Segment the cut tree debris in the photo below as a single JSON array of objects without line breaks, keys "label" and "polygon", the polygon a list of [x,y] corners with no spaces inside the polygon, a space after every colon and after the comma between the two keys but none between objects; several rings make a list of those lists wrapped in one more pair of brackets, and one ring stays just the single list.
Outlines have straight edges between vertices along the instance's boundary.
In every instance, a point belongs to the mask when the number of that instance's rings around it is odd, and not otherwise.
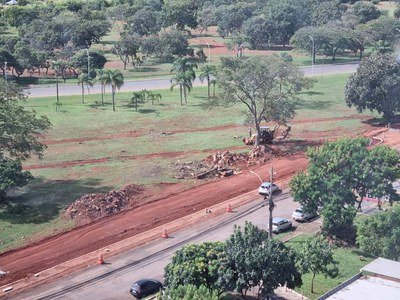
[{"label": "cut tree debris", "polygon": [[178,174],[175,178],[182,179],[188,179],[192,178],[201,179],[219,177],[225,177],[240,173],[241,167],[264,163],[280,151],[276,149],[265,145],[261,145],[253,148],[249,153],[238,153],[227,151],[219,151],[207,157],[203,161],[197,162],[192,162],[182,163],[178,161],[175,165],[177,169]]},{"label": "cut tree debris", "polygon": [[111,191],[105,194],[103,193],[98,193],[86,194],[81,197],[69,205],[65,210],[65,216],[69,219],[74,220],[79,225],[87,224],[104,216],[118,212],[126,208],[130,208],[134,207],[142,194],[144,190],[142,187],[135,185],[128,185],[116,191]]}]

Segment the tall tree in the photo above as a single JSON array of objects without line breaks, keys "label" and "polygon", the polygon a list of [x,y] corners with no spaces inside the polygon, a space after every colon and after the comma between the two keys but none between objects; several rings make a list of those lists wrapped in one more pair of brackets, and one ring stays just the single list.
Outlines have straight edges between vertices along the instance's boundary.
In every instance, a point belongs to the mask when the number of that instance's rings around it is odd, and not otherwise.
[{"label": "tall tree", "polygon": [[273,239],[268,239],[268,233],[262,230],[247,221],[243,230],[239,227],[235,227],[234,233],[226,240],[226,260],[223,265],[219,270],[220,275],[220,279],[229,290],[237,290],[244,297],[249,289],[256,287],[258,288],[258,296],[266,297],[271,293],[279,286],[285,286],[292,288],[302,285],[301,275],[298,271],[295,264],[295,254],[282,243]]},{"label": "tall tree", "polygon": [[34,155],[42,156],[46,146],[39,141],[39,136],[45,132],[51,125],[48,119],[44,116],[38,117],[34,111],[26,110],[23,105],[26,95],[19,86],[11,82],[6,82],[0,78],[0,200],[3,200],[6,195],[7,191],[11,188],[24,185],[34,177],[27,171],[22,171],[22,161]]},{"label": "tall tree", "polygon": [[122,73],[118,70],[113,70],[107,69],[104,73],[102,77],[104,80],[104,84],[107,85],[111,86],[112,92],[112,108],[114,112],[115,110],[115,95],[117,88],[118,90],[123,86],[124,82],[124,78]]},{"label": "tall tree", "polygon": [[361,251],[368,255],[380,257],[382,256],[386,258],[398,261],[400,260],[400,207],[396,206],[386,212],[381,212],[363,220],[361,222],[357,227],[357,243]]},{"label": "tall tree", "polygon": [[204,78],[207,82],[207,90],[208,98],[210,98],[210,88],[212,77],[216,75],[216,70],[217,70],[215,66],[208,65],[204,65],[201,69],[201,72],[199,76],[200,81],[203,82],[204,80]]},{"label": "tall tree", "polygon": [[329,142],[320,147],[310,149],[306,152],[310,162],[306,173],[301,172],[292,178],[290,185],[294,200],[300,203],[306,212],[314,212],[321,206],[324,217],[322,229],[329,235],[350,242],[354,242],[355,235],[353,221],[356,214],[355,205],[362,201],[367,194],[376,197],[382,197],[386,195],[395,201],[399,198],[394,189],[392,183],[399,177],[399,154],[386,146],[379,146],[372,150],[368,150],[368,140],[363,138],[352,139],[347,138]]},{"label": "tall tree", "polygon": [[124,70],[126,70],[127,65],[130,61],[134,67],[136,65],[135,64],[137,56],[141,43],[141,39],[139,36],[135,35],[122,35],[121,40],[117,42],[114,46],[113,51],[120,59],[123,62],[124,66]]},{"label": "tall tree", "polygon": [[284,61],[278,57],[274,56],[266,57],[253,57],[246,59],[236,59],[224,58],[218,71],[216,76],[218,83],[222,90],[221,95],[216,104],[229,106],[240,103],[246,105],[248,120],[252,122],[256,128],[257,132],[257,139],[256,143],[258,146],[260,134],[260,123],[264,118],[268,121],[275,121],[279,124],[285,123],[292,119],[295,113],[295,103],[298,99],[298,94],[302,89],[310,86],[310,81],[303,76],[299,69],[289,62]]},{"label": "tall tree", "polygon": [[171,92],[175,86],[179,86],[180,92],[180,103],[182,107],[183,105],[183,99],[186,105],[187,101],[187,91],[190,92],[192,88],[192,80],[193,76],[192,72],[188,71],[184,72],[180,72],[176,74],[171,80]]},{"label": "tall tree", "polygon": [[83,73],[78,76],[78,85],[82,86],[81,87],[81,100],[83,105],[85,103],[84,99],[85,91],[85,86],[89,92],[89,87],[91,87],[93,86],[93,82],[90,77],[86,74]]},{"label": "tall tree", "polygon": [[220,285],[218,280],[219,276],[218,271],[221,267],[222,260],[225,260],[225,244],[221,242],[208,242],[200,244],[190,244],[175,252],[171,262],[165,268],[164,279],[165,277],[165,285],[171,289],[175,289],[183,285],[194,285],[197,287],[204,286],[211,291],[215,290],[220,294],[224,291],[224,287]]},{"label": "tall tree", "polygon": [[345,94],[345,101],[349,107],[355,106],[360,113],[367,109],[381,113],[383,117],[390,127],[396,116],[400,111],[400,63],[392,56],[385,54],[378,54],[365,59],[358,67],[356,73],[352,74],[346,83]]},{"label": "tall tree", "polygon": [[305,242],[300,250],[299,257],[299,262],[300,268],[303,274],[309,272],[312,274],[311,287],[311,293],[314,293],[314,279],[317,274],[322,274],[329,277],[333,278],[337,277],[338,273],[338,269],[337,264],[333,257],[333,252],[329,244],[322,236],[318,236],[310,239]]}]

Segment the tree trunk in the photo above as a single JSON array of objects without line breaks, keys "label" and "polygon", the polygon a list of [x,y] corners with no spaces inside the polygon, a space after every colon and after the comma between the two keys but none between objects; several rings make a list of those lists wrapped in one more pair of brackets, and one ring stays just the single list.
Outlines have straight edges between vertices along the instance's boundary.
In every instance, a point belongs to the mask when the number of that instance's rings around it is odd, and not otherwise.
[{"label": "tree trunk", "polygon": [[112,106],[114,113],[115,111],[115,87],[112,87]]},{"label": "tree trunk", "polygon": [[138,109],[138,100],[136,97],[135,102],[135,111],[139,110]]},{"label": "tree trunk", "polygon": [[185,104],[187,104],[187,95],[186,86],[183,86],[183,92],[184,96]]},{"label": "tree trunk", "polygon": [[210,79],[211,78],[207,77],[207,84],[208,94],[208,98],[210,98]]},{"label": "tree trunk", "polygon": [[104,99],[105,87],[102,83],[101,86],[101,106],[105,105],[104,104]]},{"label": "tree trunk", "polygon": [[312,60],[315,65],[316,61],[316,52],[317,51],[313,50],[312,59]]},{"label": "tree trunk", "polygon": [[314,293],[314,283],[315,273],[313,273],[313,275],[311,285],[311,293]]},{"label": "tree trunk", "polygon": [[81,86],[82,92],[82,96],[81,99],[83,105],[84,103],[84,85],[82,82]]},{"label": "tree trunk", "polygon": [[124,65],[124,70],[126,70],[127,64],[127,60],[128,60],[126,56],[125,57],[123,61]]},{"label": "tree trunk", "polygon": [[260,138],[261,134],[260,129],[260,125],[258,121],[256,120],[255,119],[256,135],[255,146],[258,146],[260,143]]},{"label": "tree trunk", "polygon": [[182,107],[183,105],[183,95],[182,86],[180,83],[179,87],[180,85],[180,103]]},{"label": "tree trunk", "polygon": [[358,205],[357,210],[361,211],[361,205],[364,197],[361,197],[361,198]]}]

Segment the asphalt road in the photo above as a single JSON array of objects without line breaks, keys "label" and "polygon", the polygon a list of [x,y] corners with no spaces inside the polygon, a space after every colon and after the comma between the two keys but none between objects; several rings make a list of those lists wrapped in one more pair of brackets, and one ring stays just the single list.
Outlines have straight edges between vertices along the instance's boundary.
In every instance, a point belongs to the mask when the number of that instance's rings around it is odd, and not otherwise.
[{"label": "asphalt road", "polygon": [[[331,74],[347,73],[351,73],[355,71],[359,63],[351,63],[349,64],[330,64],[300,67],[304,72],[306,76],[323,76]],[[151,80],[133,81],[126,81],[120,91],[125,92],[138,91],[144,89],[150,90],[165,89],[170,89],[170,79],[149,79]],[[30,94],[30,98],[37,97],[46,97],[55,96],[56,92],[55,86],[35,86],[25,90]],[[62,96],[81,95],[81,87],[77,85],[67,85],[59,84],[59,95]],[[101,92],[99,84],[95,84],[90,90],[90,94],[100,94]],[[196,79],[193,85],[198,86],[206,85],[206,83],[201,83],[200,80]],[[106,93],[109,93],[111,89],[107,89]]]},{"label": "asphalt road", "polygon": [[[161,239],[111,258],[103,265],[91,267],[73,275],[61,279],[53,283],[36,288],[18,296],[12,299],[76,299],[84,300],[97,299],[134,299],[129,293],[129,288],[134,281],[143,278],[154,278],[162,280],[164,267],[168,264],[173,253],[187,243],[198,243],[208,241],[225,240],[233,231],[234,224],[243,226],[246,221],[250,221],[262,229],[267,230],[268,216],[268,206],[263,206],[264,200],[255,198],[254,201],[237,209],[232,213],[227,213],[173,234],[170,239]],[[274,212],[274,216],[290,218],[291,214],[299,206],[292,199],[288,193],[282,193],[275,198],[276,206]],[[301,223],[293,222],[294,228],[289,234],[295,234],[303,232],[316,232],[321,224],[322,219],[318,218],[309,223]],[[369,213],[374,209],[365,207],[364,212]]]}]

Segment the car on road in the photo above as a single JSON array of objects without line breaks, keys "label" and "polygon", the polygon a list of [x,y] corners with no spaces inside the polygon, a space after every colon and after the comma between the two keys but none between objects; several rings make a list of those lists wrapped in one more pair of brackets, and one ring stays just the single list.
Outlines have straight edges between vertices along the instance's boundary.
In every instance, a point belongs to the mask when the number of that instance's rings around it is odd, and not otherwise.
[{"label": "car on road", "polygon": [[271,188],[273,193],[279,190],[278,186],[274,184],[272,184],[272,189],[271,187],[271,183],[269,182],[263,182],[259,188],[258,191],[259,194],[264,196],[268,196],[270,193]]},{"label": "car on road", "polygon": [[162,289],[163,286],[161,282],[157,280],[153,279],[143,279],[136,281],[132,286],[130,290],[131,295],[132,295],[138,299],[142,299],[144,297],[154,294],[158,292]]},{"label": "car on road", "polygon": [[301,206],[295,210],[292,214],[292,218],[296,221],[308,221],[314,218],[318,215],[317,212],[309,213],[305,212]]},{"label": "car on road", "polygon": [[272,231],[275,233],[279,233],[292,227],[292,222],[289,220],[285,218],[276,217],[278,218],[273,218],[272,225]]}]

